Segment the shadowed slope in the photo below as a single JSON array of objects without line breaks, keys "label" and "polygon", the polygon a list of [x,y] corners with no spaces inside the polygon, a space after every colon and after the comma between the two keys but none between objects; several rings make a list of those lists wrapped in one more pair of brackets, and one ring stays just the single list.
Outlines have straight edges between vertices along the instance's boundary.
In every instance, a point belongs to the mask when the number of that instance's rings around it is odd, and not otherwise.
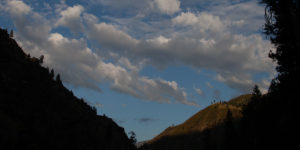
[{"label": "shadowed slope", "polygon": [[42,149],[44,150],[51,149],[96,150],[96,149],[107,150],[134,150],[135,148],[124,132],[124,129],[120,127],[111,119],[104,116],[98,116],[95,108],[90,107],[83,99],[76,98],[73,93],[64,87],[59,77],[54,80],[54,72],[41,66],[42,60],[25,54],[15,41],[7,35],[7,31],[0,29],[0,114],[0,149],[7,150],[21,149],[28,150]]}]

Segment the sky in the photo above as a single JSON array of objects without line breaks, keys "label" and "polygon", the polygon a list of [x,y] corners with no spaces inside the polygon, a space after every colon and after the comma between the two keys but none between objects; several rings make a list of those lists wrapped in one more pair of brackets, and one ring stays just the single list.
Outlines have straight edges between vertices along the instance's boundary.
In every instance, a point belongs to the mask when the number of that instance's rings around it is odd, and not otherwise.
[{"label": "sky", "polygon": [[271,80],[275,75],[274,62],[268,58],[269,51],[274,49],[267,38],[262,34],[264,22],[264,7],[256,0],[53,0],[49,1],[37,0],[0,0],[0,27],[10,30],[14,30],[14,38],[23,49],[32,56],[39,57],[44,54],[44,66],[54,69],[55,73],[59,73],[65,86],[72,91],[78,98],[84,98],[87,103],[97,108],[98,114],[110,117],[127,132],[132,131],[136,133],[138,141],[151,139],[169,126],[182,123],[194,114],[209,105],[214,101],[226,101],[241,94],[250,93],[255,83],[259,86],[262,92],[266,92]]}]

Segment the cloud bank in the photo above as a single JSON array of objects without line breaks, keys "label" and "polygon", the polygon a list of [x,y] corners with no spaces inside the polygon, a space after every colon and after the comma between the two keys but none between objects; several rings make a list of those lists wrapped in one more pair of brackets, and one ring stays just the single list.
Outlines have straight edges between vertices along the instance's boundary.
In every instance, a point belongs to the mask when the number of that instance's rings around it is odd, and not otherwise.
[{"label": "cloud bank", "polygon": [[[12,19],[17,30],[16,38],[25,50],[35,56],[45,55],[45,65],[53,68],[60,73],[64,81],[73,85],[101,91],[99,84],[108,83],[113,90],[141,99],[159,102],[170,103],[174,101],[184,104],[198,106],[195,102],[189,99],[188,94],[183,87],[180,87],[176,81],[169,81],[158,77],[154,78],[140,75],[140,71],[146,66],[152,66],[163,69],[173,64],[182,64],[198,69],[205,69],[214,71],[216,75],[214,79],[242,92],[249,92],[254,83],[254,75],[261,73],[272,73],[274,64],[267,56],[268,50],[273,46],[258,33],[258,24],[262,22],[260,16],[264,9],[253,2],[242,2],[231,5],[224,2],[222,6],[214,5],[200,11],[191,11],[182,7],[193,1],[166,0],[149,0],[144,3],[137,1],[129,6],[129,0],[125,0],[121,2],[113,0],[109,1],[105,0],[91,1],[96,5],[107,6],[112,9],[121,9],[129,7],[136,7],[131,17],[123,18],[106,17],[106,21],[101,17],[91,13],[82,5],[68,6],[64,3],[50,7],[55,14],[49,16],[43,15],[21,0],[10,0],[3,3],[5,7],[1,7],[1,11],[7,12]],[[71,33],[76,34],[76,38],[59,33],[56,29],[61,27],[69,29]],[[262,78],[258,82],[263,88],[267,87],[267,78]],[[193,88],[198,95],[204,95],[201,89]],[[152,14],[161,17],[155,18],[147,18],[147,14]],[[249,14],[244,16],[235,14]],[[154,10],[159,10],[159,14]]]},{"label": "cloud bank", "polygon": [[[154,101],[169,103],[174,100],[183,104],[198,106],[195,102],[188,100],[186,92],[174,81],[168,81],[158,78],[154,79],[144,76],[139,75],[139,66],[135,66],[125,57],[120,57],[116,58],[120,65],[104,61],[101,56],[91,50],[88,46],[86,39],[82,38],[78,39],[70,38],[66,37],[59,33],[54,33],[50,32],[53,27],[41,16],[37,13],[31,10],[30,7],[21,1],[7,1],[7,7],[12,18],[15,18],[14,23],[18,30],[16,37],[21,46],[34,56],[45,55],[45,65],[55,69],[55,71],[60,73],[64,81],[73,85],[89,88],[100,91],[99,85],[103,82],[107,82],[111,84],[111,88],[116,91],[121,93],[128,94],[137,98]],[[111,25],[104,23],[91,24],[93,27],[91,32],[86,32],[88,38],[95,38],[104,43],[101,44],[110,47],[115,40],[119,42],[112,48],[118,48],[127,47],[136,44],[137,40],[133,39],[125,33],[116,29]],[[60,12],[61,15],[55,26],[65,26],[73,30],[83,29],[80,15],[84,9],[80,4],[72,7],[68,7],[64,10]],[[86,17],[91,17],[91,15],[86,14]],[[16,3],[19,5],[11,5]],[[98,34],[102,36],[95,36]],[[34,33],[38,33],[36,36]],[[100,37],[105,36],[105,38]]]}]

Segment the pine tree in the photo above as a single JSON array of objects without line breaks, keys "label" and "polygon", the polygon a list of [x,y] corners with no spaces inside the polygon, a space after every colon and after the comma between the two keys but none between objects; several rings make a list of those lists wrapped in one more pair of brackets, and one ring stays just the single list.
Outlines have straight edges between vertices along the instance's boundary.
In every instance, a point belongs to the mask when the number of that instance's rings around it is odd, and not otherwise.
[{"label": "pine tree", "polygon": [[258,85],[255,85],[253,89],[252,95],[259,97],[262,95],[261,91],[259,89]]},{"label": "pine tree", "polygon": [[136,138],[136,134],[132,131],[129,132],[130,138],[129,136],[130,141],[134,144],[137,142]]},{"label": "pine tree", "polygon": [[54,71],[55,70],[51,69],[50,74],[50,75],[53,80],[54,76]]},{"label": "pine tree", "polygon": [[44,55],[41,55],[39,59],[39,63],[42,64],[44,60]]},{"label": "pine tree", "polygon": [[13,30],[11,30],[9,36],[11,38],[15,37],[14,36]]},{"label": "pine tree", "polygon": [[62,84],[61,77],[60,79],[60,74],[57,74],[56,78],[56,82],[59,82],[57,83]]},{"label": "pine tree", "polygon": [[295,87],[299,85],[300,67],[299,68],[300,54],[299,52],[300,50],[300,1],[299,0],[262,0],[262,4],[266,4],[265,15],[265,21],[266,21],[264,29],[265,34],[269,37],[271,41],[276,47],[276,51],[274,52],[270,51],[269,57],[278,63],[276,69],[278,72],[277,78],[273,79],[272,84],[270,87],[269,92],[275,92],[281,90],[292,90],[291,87]]}]

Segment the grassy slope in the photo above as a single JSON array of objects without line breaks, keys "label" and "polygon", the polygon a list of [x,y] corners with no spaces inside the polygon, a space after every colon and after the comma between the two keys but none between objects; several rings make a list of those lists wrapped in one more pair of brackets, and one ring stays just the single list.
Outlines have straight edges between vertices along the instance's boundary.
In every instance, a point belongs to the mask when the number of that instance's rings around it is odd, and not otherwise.
[{"label": "grassy slope", "polygon": [[179,125],[171,127],[169,127],[164,131],[157,136],[155,138],[148,142],[148,144],[154,143],[165,137],[173,136],[177,136],[196,133],[197,132],[201,132],[207,129],[209,129],[219,125],[224,122],[225,118],[226,120],[227,113],[230,109],[233,118],[238,120],[238,119],[242,118],[242,107],[247,104],[250,100],[252,95],[248,94],[246,95],[242,95],[233,99],[228,102],[220,103],[213,104],[202,110],[197,113],[183,123]]}]

